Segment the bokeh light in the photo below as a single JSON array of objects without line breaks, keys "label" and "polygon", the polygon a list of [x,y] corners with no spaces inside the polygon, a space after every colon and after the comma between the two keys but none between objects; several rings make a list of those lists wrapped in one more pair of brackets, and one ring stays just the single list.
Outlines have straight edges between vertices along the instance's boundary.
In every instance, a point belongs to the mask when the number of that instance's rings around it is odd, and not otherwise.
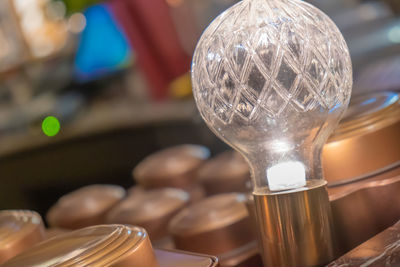
[{"label": "bokeh light", "polygon": [[58,134],[60,130],[60,123],[58,119],[56,117],[52,116],[49,116],[45,118],[42,123],[42,130],[44,134],[50,137],[54,136]]},{"label": "bokeh light", "polygon": [[71,15],[68,21],[68,30],[73,33],[77,34],[82,32],[85,29],[86,25],[86,17],[81,13],[75,13]]}]

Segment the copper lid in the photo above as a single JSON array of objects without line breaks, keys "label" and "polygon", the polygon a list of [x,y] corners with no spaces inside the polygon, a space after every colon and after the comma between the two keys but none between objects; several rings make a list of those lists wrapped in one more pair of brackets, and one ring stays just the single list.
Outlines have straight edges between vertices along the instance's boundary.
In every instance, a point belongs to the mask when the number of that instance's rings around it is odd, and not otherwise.
[{"label": "copper lid", "polygon": [[228,193],[213,196],[205,199],[186,208],[175,216],[171,221],[169,225],[169,231],[172,235],[177,249],[179,249],[214,255],[218,255],[239,247],[252,241],[254,238],[251,232],[251,224],[245,204],[245,199],[244,195],[235,193]]},{"label": "copper lid", "polygon": [[209,156],[209,150],[203,146],[195,145],[181,145],[159,151],[159,152],[154,153],[147,157],[136,166],[133,171],[133,177],[138,183],[146,188],[167,187],[177,187],[184,188],[194,183],[193,178],[193,171],[199,167]]},{"label": "copper lid", "polygon": [[203,185],[209,195],[213,194],[229,192],[243,192],[247,191],[246,183],[250,180],[250,173],[248,164],[238,152],[234,151],[226,151],[209,160],[198,169],[197,176],[199,180]]},{"label": "copper lid", "polygon": [[5,263],[3,267],[22,266],[64,266],[62,267],[72,266],[77,267],[82,266],[115,266],[122,267],[143,266],[154,267],[158,266],[156,259],[147,234],[145,230],[139,227],[119,225],[99,225],[78,230],[52,238],[35,246]]},{"label": "copper lid", "polygon": [[324,147],[323,156],[323,165],[326,179],[330,185],[345,183],[378,174],[399,165],[400,161],[400,99],[398,93],[390,92],[377,92],[353,97],[349,108],[344,119],[341,122],[338,128],[330,138]]},{"label": "copper lid", "polygon": [[108,213],[106,217],[106,222],[111,223],[132,224],[144,227],[153,241],[163,237],[167,234],[166,228],[168,223],[172,216],[186,205],[189,200],[189,195],[184,190],[173,188],[161,188],[142,192],[138,194],[132,194],[118,204],[112,209]]},{"label": "copper lid", "polygon": [[22,210],[5,210],[0,212],[0,265],[7,260],[18,254],[24,250],[43,240],[44,238],[44,227],[40,215],[35,212]]},{"label": "copper lid", "polygon": [[64,196],[59,199],[56,204],[53,205],[48,212],[46,218],[50,226],[71,229],[78,229],[84,227],[103,223],[105,213],[125,196],[125,191],[122,187],[113,185],[92,185],[83,187]]}]

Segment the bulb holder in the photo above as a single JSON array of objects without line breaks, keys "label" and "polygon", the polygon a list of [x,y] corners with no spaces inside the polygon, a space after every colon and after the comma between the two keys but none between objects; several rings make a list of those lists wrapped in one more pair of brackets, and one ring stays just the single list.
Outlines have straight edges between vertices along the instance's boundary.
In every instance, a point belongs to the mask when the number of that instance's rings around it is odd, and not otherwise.
[{"label": "bulb holder", "polygon": [[259,240],[261,253],[263,260],[265,266],[277,266],[286,267],[303,266],[307,267],[316,266],[321,266],[333,260],[337,255],[336,243],[334,239],[334,229],[332,221],[332,215],[325,181],[314,184],[310,184],[305,188],[277,193],[257,194],[253,193],[255,204],[256,217],[259,233]]}]

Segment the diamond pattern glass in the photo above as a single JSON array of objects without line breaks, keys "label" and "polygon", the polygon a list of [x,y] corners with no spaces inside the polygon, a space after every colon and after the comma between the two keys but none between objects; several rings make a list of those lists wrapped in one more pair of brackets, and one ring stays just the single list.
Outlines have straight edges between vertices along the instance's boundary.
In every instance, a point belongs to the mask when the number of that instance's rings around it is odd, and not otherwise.
[{"label": "diamond pattern glass", "polygon": [[[226,142],[241,152],[252,163],[260,160],[251,156],[265,154],[271,164],[279,162],[284,158],[294,158],[308,165],[307,172],[308,177],[322,176],[321,167],[310,167],[320,163],[319,155],[323,144],[336,125],[348,104],[351,93],[352,81],[352,71],[350,58],[347,46],[340,32],[335,25],[324,13],[307,3],[297,0],[243,0],[227,10],[213,21],[200,38],[193,58],[192,77],[194,96],[201,115],[213,131]],[[288,146],[296,148],[285,154],[274,149],[276,140]],[[266,181],[256,182],[256,186],[266,185]]]}]

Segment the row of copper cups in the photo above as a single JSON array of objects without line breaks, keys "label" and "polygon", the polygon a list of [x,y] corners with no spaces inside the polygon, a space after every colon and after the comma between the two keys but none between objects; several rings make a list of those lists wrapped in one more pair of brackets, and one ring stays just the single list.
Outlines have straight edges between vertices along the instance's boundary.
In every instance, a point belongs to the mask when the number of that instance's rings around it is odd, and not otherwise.
[{"label": "row of copper cups", "polygon": [[[221,266],[261,266],[261,261],[257,253],[256,234],[252,232],[251,219],[245,205],[247,203],[251,214],[251,201],[242,194],[250,191],[250,177],[248,165],[238,153],[228,151],[208,160],[209,152],[205,147],[193,145],[182,145],[157,152],[149,156],[136,166],[133,172],[133,176],[138,185],[127,191],[118,186],[106,185],[94,185],[82,188],[63,197],[48,211],[47,220],[52,229],[46,235],[56,235],[60,232],[100,224],[119,224],[136,225],[144,228],[149,235],[154,247],[184,250],[218,256]],[[349,250],[392,224],[400,218],[400,211],[392,209],[388,214],[387,210],[381,208],[388,204],[400,203],[400,198],[392,189],[400,187],[400,169],[398,165],[400,158],[399,134],[400,130],[400,103],[398,93],[386,92],[354,97],[347,115],[324,149],[324,158],[325,177],[330,185],[329,189],[335,223],[338,227],[338,236],[343,253]],[[366,206],[366,202],[375,201],[378,197],[378,207]],[[364,222],[361,230],[355,220]],[[378,156],[376,150],[387,152]],[[378,196],[389,194],[390,198],[383,198]]]},{"label": "row of copper cups", "polygon": [[[212,186],[211,191],[207,190],[208,181],[205,177],[210,173],[217,173],[217,166],[226,165],[232,177],[241,181],[236,188],[244,190],[249,179],[249,171],[246,163],[241,156],[232,151],[225,152],[211,160],[208,160],[209,151],[205,147],[196,145],[181,145],[157,152],[149,156],[136,166],[133,172],[133,176],[138,184],[125,192],[124,188],[113,185],[91,185],[77,190],[60,198],[56,204],[51,207],[46,217],[51,228],[50,235],[66,229],[78,229],[86,226],[100,224],[118,224],[133,225],[143,227],[148,233],[154,247],[166,249],[175,249],[218,256],[220,266],[262,266],[261,260],[257,252],[257,246],[255,234],[251,230],[251,221],[245,203],[246,197],[232,188],[220,186],[221,190],[217,193]],[[206,182],[204,187],[200,180]]]}]

